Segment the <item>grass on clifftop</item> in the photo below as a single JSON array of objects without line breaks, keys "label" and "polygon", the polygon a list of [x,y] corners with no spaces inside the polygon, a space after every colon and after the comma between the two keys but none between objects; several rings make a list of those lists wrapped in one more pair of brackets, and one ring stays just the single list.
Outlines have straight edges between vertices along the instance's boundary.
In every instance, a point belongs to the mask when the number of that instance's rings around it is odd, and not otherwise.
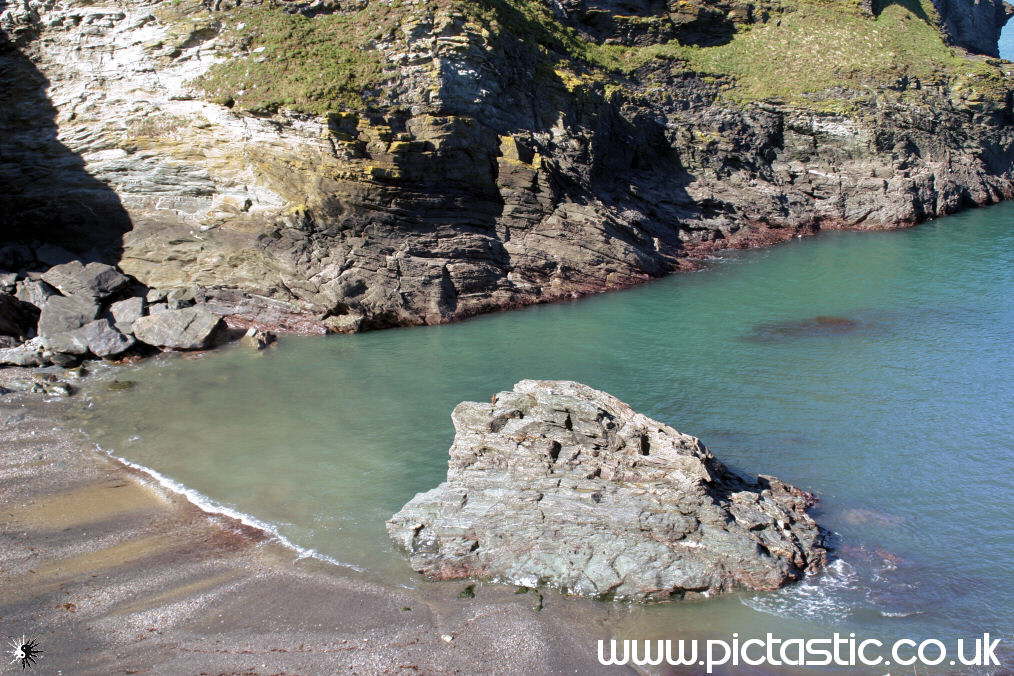
[{"label": "grass on clifftop", "polygon": [[731,85],[723,95],[736,103],[772,99],[828,110],[848,105],[833,98],[835,89],[859,89],[892,84],[905,76],[929,82],[956,76],[964,88],[991,99],[1004,96],[1009,86],[999,69],[980,60],[969,59],[947,45],[937,27],[937,14],[931,0],[890,0],[875,19],[862,14],[857,3],[846,0],[781,0],[781,9],[769,22],[742,26],[726,45],[698,47],[672,42],[644,47],[596,44],[583,38],[579,32],[560,23],[543,0],[463,0],[475,19],[487,25],[494,21],[503,30],[543,46],[546,50],[606,72],[629,73],[657,58],[684,61],[689,70],[729,78]]},{"label": "grass on clifftop", "polygon": [[740,32],[726,45],[698,48],[669,44],[637,50],[630,58],[630,66],[642,64],[647,57],[668,56],[685,59],[692,70],[731,76],[736,82],[726,95],[735,100],[780,99],[798,103],[815,101],[814,96],[835,87],[851,89],[892,83],[905,76],[932,82],[948,76],[971,78],[989,86],[991,77],[1001,78],[999,71],[985,63],[962,56],[945,43],[937,28],[929,22],[937,17],[930,0],[912,1],[888,4],[874,20],[846,7],[799,1],[780,21],[752,26]]},{"label": "grass on clifftop", "polygon": [[672,42],[644,47],[596,44],[559,20],[547,0],[428,0],[424,3],[405,3],[401,0],[371,0],[361,11],[307,16],[287,13],[272,0],[259,5],[246,5],[210,14],[196,4],[188,21],[198,14],[221,35],[224,59],[195,82],[214,100],[248,110],[268,112],[283,108],[312,113],[364,107],[363,93],[381,82],[381,54],[370,46],[394,31],[411,11],[435,10],[442,6],[461,13],[476,27],[516,39],[539,51],[549,71],[573,72],[602,81],[634,71],[656,59],[671,60],[675,66],[723,78],[729,83],[722,92],[727,101],[741,104],[759,100],[777,100],[822,110],[846,109],[850,105],[841,92],[893,84],[905,76],[931,82],[952,77],[969,98],[1004,98],[1010,85],[997,68],[981,60],[967,58],[946,44],[936,26],[937,16],[931,0],[883,0],[878,18],[864,17],[853,0],[776,0],[780,8],[767,23],[741,26],[727,44],[700,48]]},{"label": "grass on clifftop", "polygon": [[358,12],[327,14],[311,18],[297,14],[288,14],[273,4],[239,7],[222,13],[218,18],[230,41],[236,45],[239,54],[212,66],[196,83],[215,100],[244,109],[269,112],[284,107],[306,112],[319,113],[337,109],[357,109],[363,107],[362,92],[380,80],[381,64],[377,53],[367,48],[369,41],[380,37],[398,21],[394,15],[396,5],[377,2]]}]

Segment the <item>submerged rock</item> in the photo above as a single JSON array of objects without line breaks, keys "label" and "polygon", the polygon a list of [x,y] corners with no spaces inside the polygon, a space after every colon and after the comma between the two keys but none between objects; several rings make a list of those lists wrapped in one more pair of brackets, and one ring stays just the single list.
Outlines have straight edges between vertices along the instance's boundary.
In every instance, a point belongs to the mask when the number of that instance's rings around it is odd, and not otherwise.
[{"label": "submerged rock", "polygon": [[812,496],[773,477],[745,478],[728,470],[696,439],[640,414],[612,396],[572,381],[524,381],[493,397],[492,403],[463,402],[451,414],[456,433],[451,447],[447,482],[412,499],[386,525],[391,538],[408,553],[413,568],[435,579],[484,578],[530,587],[548,585],[575,594],[643,600],[692,597],[741,588],[773,590],[825,565],[827,556],[820,529],[805,511],[816,501]]},{"label": "submerged rock", "polygon": [[221,318],[199,307],[192,307],[174,310],[164,310],[158,313],[136,319],[133,323],[133,331],[136,338],[142,342],[152,346],[172,349],[187,350],[203,349],[210,345],[216,333],[222,325]]},{"label": "submerged rock", "polygon": [[276,343],[278,337],[270,331],[263,331],[252,327],[246,331],[240,341],[246,346],[256,350],[262,350]]}]

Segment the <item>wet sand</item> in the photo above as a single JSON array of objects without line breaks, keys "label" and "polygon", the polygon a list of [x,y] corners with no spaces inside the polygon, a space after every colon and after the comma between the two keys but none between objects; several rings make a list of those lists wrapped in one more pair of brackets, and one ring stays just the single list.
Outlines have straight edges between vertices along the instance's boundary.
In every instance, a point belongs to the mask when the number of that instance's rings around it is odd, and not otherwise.
[{"label": "wet sand", "polygon": [[[463,583],[431,583],[412,590],[362,580],[358,573],[313,559],[301,559],[260,532],[223,517],[208,514],[144,476],[100,454],[84,435],[65,423],[71,402],[20,392],[0,396],[0,633],[6,638],[27,634],[45,651],[34,673],[118,674],[528,673],[598,673],[608,670],[596,661],[596,639],[610,637],[606,628],[609,605],[546,594],[542,611],[534,610],[532,594],[515,594],[511,587],[479,584],[474,598],[458,599]],[[31,377],[28,371],[0,369],[0,385],[14,377]]]}]

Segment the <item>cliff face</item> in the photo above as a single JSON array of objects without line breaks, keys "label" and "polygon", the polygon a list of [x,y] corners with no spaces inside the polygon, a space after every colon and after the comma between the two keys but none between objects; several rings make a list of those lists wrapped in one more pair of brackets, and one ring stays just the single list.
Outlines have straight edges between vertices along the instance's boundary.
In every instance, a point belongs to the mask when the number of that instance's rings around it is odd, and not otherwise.
[{"label": "cliff face", "polygon": [[624,286],[692,265],[691,255],[714,248],[781,240],[821,228],[877,228],[901,226],[1014,195],[1010,65],[946,46],[943,38],[989,53],[1005,9],[991,0],[887,3],[865,12],[861,3],[775,0],[736,2],[572,0],[436,0],[415,4],[384,0],[244,5],[130,1],[24,0],[2,9],[1,71],[8,80],[0,125],[0,220],[12,237],[100,248],[143,283],[155,287],[195,287],[214,310],[301,328],[343,330],[447,321],[486,311]]},{"label": "cliff face", "polygon": [[973,52],[998,57],[997,45],[1001,30],[1014,12],[1014,6],[1002,0],[932,0],[940,16],[942,28],[950,41]]}]

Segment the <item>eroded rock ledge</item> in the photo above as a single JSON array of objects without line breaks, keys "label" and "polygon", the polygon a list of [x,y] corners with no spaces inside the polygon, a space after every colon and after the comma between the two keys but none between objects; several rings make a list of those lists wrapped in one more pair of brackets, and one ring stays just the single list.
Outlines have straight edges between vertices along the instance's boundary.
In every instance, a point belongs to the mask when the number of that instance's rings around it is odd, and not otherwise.
[{"label": "eroded rock ledge", "polygon": [[575,382],[523,380],[488,403],[463,402],[451,414],[456,433],[451,447],[447,482],[414,497],[386,525],[393,540],[408,552],[412,568],[435,579],[486,578],[528,586],[551,586],[573,594],[641,600],[684,598],[745,588],[763,590],[778,588],[826,565],[821,529],[805,511],[816,502],[812,495],[768,475],[749,480],[727,469],[695,438],[638,413],[613,396]]}]

